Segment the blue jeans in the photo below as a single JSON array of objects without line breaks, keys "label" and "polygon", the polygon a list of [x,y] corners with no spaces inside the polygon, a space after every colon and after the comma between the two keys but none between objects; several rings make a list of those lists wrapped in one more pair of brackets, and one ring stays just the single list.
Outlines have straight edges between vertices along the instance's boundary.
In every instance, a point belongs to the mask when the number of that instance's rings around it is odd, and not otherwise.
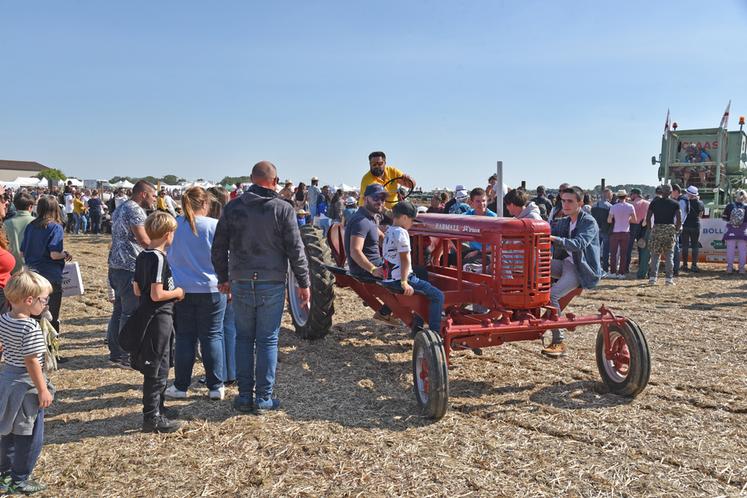
[{"label": "blue jeans", "polygon": [[610,237],[609,233],[599,231],[599,235],[600,247],[601,251],[600,258],[601,266],[604,272],[609,272],[610,248]]},{"label": "blue jeans", "polygon": [[[636,224],[630,224],[630,237],[628,242],[627,251],[627,260],[630,265],[632,259],[632,255],[633,247],[636,246],[637,248],[637,240],[639,239],[641,232],[641,223]],[[639,260],[640,258],[640,250],[639,252]]]},{"label": "blue jeans", "polygon": [[115,300],[113,304],[113,311],[107,329],[107,341],[111,360],[116,361],[129,359],[129,355],[119,347],[118,340],[119,333],[126,323],[130,316],[134,313],[138,306],[138,298],[133,294],[132,282],[134,278],[134,272],[120,269],[109,269],[108,278],[110,287],[115,291]]},{"label": "blue jeans", "polygon": [[223,377],[224,381],[236,381],[236,332],[235,315],[233,306],[233,302],[227,302],[224,316],[223,327],[225,357],[223,373]]},{"label": "blue jeans", "polygon": [[206,385],[211,390],[215,390],[223,386],[224,359],[223,324],[226,301],[226,295],[216,292],[211,293],[187,293],[182,301],[176,303],[175,313],[176,317],[175,324],[176,333],[175,346],[175,380],[174,384],[179,391],[187,391],[191,383],[192,372],[195,360],[196,345],[199,339],[206,378]]},{"label": "blue jeans", "polygon": [[43,446],[44,424],[44,410],[40,409],[33,427],[33,431],[31,435],[16,435],[11,433],[0,437],[0,473],[10,473],[13,481],[16,482],[24,481],[29,478],[35,466]]},{"label": "blue jeans", "polygon": [[74,234],[78,234],[81,228],[84,234],[87,230],[88,220],[85,214],[81,214],[75,213],[74,216],[75,227],[74,228]]},{"label": "blue jeans", "polygon": [[[441,327],[441,316],[444,304],[444,296],[443,292],[425,280],[421,279],[412,274],[408,278],[408,282],[414,290],[423,294],[429,299],[428,318],[429,328],[435,332],[440,333]],[[399,280],[392,282],[386,282],[386,285],[402,290],[401,282]]]},{"label": "blue jeans", "polygon": [[679,272],[681,258],[681,254],[680,239],[681,234],[679,232],[675,237],[675,244],[673,250],[673,269],[675,274],[678,274]]},{"label": "blue jeans", "polygon": [[280,326],[285,304],[285,286],[284,282],[258,281],[232,281],[231,284],[236,322],[236,358],[239,398],[241,402],[248,403],[252,401],[253,391],[256,391],[256,400],[268,399],[272,396],[277,363],[278,339]]}]

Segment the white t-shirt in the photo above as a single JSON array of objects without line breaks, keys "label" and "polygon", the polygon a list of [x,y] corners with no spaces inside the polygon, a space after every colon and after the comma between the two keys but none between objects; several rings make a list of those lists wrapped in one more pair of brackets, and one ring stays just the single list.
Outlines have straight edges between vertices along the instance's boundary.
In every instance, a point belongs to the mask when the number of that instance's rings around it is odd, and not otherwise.
[{"label": "white t-shirt", "polygon": [[65,214],[69,214],[73,212],[73,198],[74,198],[73,194],[68,193],[64,195],[65,206],[64,211]]},{"label": "white t-shirt", "polygon": [[394,281],[401,280],[401,262],[400,253],[411,251],[410,240],[409,234],[405,229],[395,226],[390,226],[387,231],[385,237],[382,251],[385,262],[385,270],[388,270],[388,274],[385,273],[385,281]]}]

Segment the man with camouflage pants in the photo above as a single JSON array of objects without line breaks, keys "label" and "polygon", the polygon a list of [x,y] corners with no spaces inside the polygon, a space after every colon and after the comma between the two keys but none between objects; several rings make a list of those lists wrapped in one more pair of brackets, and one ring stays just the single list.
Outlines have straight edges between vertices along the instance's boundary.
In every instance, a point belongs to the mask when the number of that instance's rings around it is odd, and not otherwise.
[{"label": "man with camouflage pants", "polygon": [[[665,261],[666,285],[674,285],[674,256],[675,242],[681,227],[682,219],[679,203],[671,198],[672,188],[668,185],[662,185],[662,196],[653,200],[649,206],[645,224],[651,227],[651,233],[648,245],[650,252],[649,285],[656,285],[660,259],[663,254]],[[654,225],[651,226],[652,215],[654,219]]]}]

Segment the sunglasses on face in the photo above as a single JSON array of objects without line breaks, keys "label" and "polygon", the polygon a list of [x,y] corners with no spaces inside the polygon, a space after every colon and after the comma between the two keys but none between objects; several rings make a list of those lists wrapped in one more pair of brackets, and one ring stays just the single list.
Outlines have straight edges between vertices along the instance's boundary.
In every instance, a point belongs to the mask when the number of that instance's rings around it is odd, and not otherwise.
[{"label": "sunglasses on face", "polygon": [[37,297],[37,299],[41,304],[46,305],[47,305],[49,301],[49,297],[48,296],[46,297]]}]

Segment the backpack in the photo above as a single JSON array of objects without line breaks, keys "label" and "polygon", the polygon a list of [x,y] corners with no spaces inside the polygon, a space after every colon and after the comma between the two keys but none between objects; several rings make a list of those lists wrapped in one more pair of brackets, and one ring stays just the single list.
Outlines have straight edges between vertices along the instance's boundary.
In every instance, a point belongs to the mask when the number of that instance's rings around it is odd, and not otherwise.
[{"label": "backpack", "polygon": [[735,205],[730,215],[728,223],[731,227],[738,228],[743,224],[745,220],[745,207],[740,207]]}]

